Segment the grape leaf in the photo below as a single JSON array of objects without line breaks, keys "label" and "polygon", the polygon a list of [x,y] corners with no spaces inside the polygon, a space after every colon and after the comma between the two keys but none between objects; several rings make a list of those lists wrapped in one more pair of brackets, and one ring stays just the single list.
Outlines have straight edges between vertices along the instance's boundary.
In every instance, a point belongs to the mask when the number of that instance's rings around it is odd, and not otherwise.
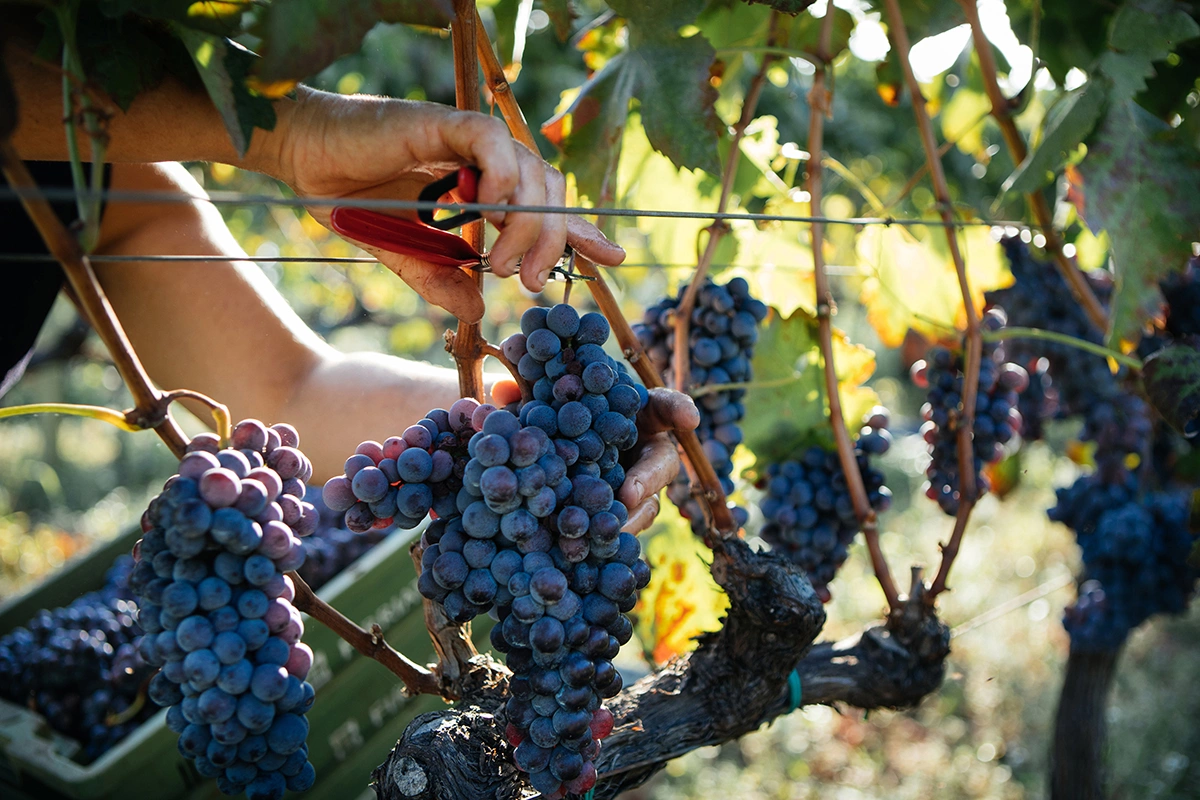
[{"label": "grape leaf", "polygon": [[775,10],[794,15],[804,11],[813,4],[816,0],[743,0],[752,5],[765,5]]},{"label": "grape leaf", "polygon": [[716,53],[701,33],[682,39],[677,30],[695,19],[704,4],[695,0],[678,0],[642,5],[629,0],[615,0],[610,5],[629,20],[629,48],[613,58],[582,87],[570,106],[543,125],[543,133],[565,153],[559,168],[575,174],[578,194],[594,199],[607,197],[605,183],[619,154],[620,137],[631,100],[638,99],[646,134],[655,149],[669,157],[677,167],[700,168],[715,174],[719,169],[717,138],[722,126],[713,107],[718,94],[708,81]]},{"label": "grape leaf", "polygon": [[262,40],[261,53],[263,58],[257,73],[262,80],[268,82],[302,78],[315,74],[341,56],[356,51],[367,32],[379,22],[402,23],[439,28],[446,27],[454,15],[450,0],[275,0],[261,11],[253,30]]},{"label": "grape leaf", "polygon": [[[777,462],[812,444],[832,446],[816,317],[801,309],[785,319],[773,311],[761,330],[753,361],[754,380],[747,390],[745,400],[746,412],[743,421],[744,443],[760,462]],[[878,401],[875,391],[862,385],[875,371],[874,353],[867,348],[850,342],[842,332],[834,329],[833,348],[844,420],[852,432],[857,430],[865,416]]]},{"label": "grape leaf", "polygon": [[[860,263],[869,268],[870,274],[861,287],[860,300],[866,308],[869,321],[886,347],[900,347],[909,328],[934,341],[953,340],[966,325],[966,314],[954,264],[950,257],[945,236],[941,228],[872,226],[858,235],[857,246]],[[986,227],[974,226],[957,231],[976,308],[983,309],[985,292],[1011,285],[1012,277],[997,245]]]},{"label": "grape leaf", "polygon": [[1068,157],[1093,129],[1103,113],[1109,90],[1108,82],[1098,77],[1066,96],[1048,112],[1042,139],[1036,147],[1032,148],[1024,160],[1005,181],[1001,188],[1002,194],[1009,192],[1028,193],[1036,190],[1053,180],[1053,176],[1065,163]]},{"label": "grape leaf", "polygon": [[1200,434],[1200,349],[1186,345],[1173,345],[1158,351],[1145,359],[1142,377],[1147,397],[1167,422],[1190,440]]},{"label": "grape leaf", "polygon": [[[134,15],[148,19],[179,23],[190,28],[221,36],[231,36],[240,31],[243,13],[252,9],[257,3],[253,0],[100,0],[96,5],[100,12],[111,19]],[[90,37],[93,32],[90,28],[86,30]]]},{"label": "grape leaf", "polygon": [[1183,6],[1170,0],[1130,0],[1121,7],[1113,17],[1110,27],[1108,51],[1100,56],[1097,66],[1113,83],[1115,100],[1130,99],[1146,88],[1146,80],[1156,75],[1152,62],[1165,60],[1182,42],[1200,36],[1200,27]]},{"label": "grape leaf", "polygon": [[680,517],[673,504],[665,503],[651,530],[642,536],[645,558],[651,567],[651,583],[640,592],[634,613],[637,619],[636,631],[648,659],[657,664],[662,664],[674,657],[695,649],[697,636],[720,629],[722,618],[728,607],[728,597],[710,575],[711,553],[690,530],[689,524]]},{"label": "grape leaf", "polygon": [[276,121],[274,109],[270,101],[246,88],[245,81],[256,58],[251,52],[230,40],[177,25],[173,28],[190,53],[210,98],[218,110],[237,152],[243,156],[248,149],[254,127],[272,130]]},{"label": "grape leaf", "polygon": [[1145,323],[1158,315],[1161,301],[1158,283],[1169,274],[1183,269],[1191,252],[1191,243],[1200,238],[1200,197],[1195,189],[1200,183],[1200,153],[1180,141],[1167,124],[1155,118],[1130,99],[1111,106],[1101,126],[1089,144],[1088,155],[1078,167],[1082,180],[1082,196],[1075,204],[1091,231],[1108,230],[1115,280],[1108,337],[1111,347],[1122,342],[1136,342]]}]

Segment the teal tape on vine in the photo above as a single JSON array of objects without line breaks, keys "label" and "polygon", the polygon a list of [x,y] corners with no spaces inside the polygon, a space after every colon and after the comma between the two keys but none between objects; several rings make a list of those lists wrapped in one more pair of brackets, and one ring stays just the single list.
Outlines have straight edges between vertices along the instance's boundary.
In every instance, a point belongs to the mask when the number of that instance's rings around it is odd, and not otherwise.
[{"label": "teal tape on vine", "polygon": [[583,800],[594,800],[595,790],[594,786],[583,796]]},{"label": "teal tape on vine", "polygon": [[802,690],[801,679],[797,671],[793,670],[788,679],[789,705],[786,713],[791,713],[799,707],[802,696]]}]

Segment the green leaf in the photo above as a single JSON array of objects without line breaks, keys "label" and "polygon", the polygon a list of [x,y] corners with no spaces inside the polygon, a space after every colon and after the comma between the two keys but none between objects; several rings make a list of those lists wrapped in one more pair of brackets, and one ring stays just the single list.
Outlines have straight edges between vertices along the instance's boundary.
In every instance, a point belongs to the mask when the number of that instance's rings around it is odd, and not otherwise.
[{"label": "green leaf", "polygon": [[543,125],[543,133],[564,152],[563,171],[574,172],[581,155],[584,162],[575,180],[579,194],[592,198],[606,198],[611,188],[612,165],[619,155],[619,143],[631,99],[639,100],[645,131],[655,149],[667,156],[677,167],[698,168],[714,173],[719,171],[717,140],[722,127],[714,109],[717,93],[708,81],[716,53],[701,33],[682,39],[677,30],[693,21],[704,5],[696,0],[676,0],[644,5],[628,0],[613,0],[613,9],[627,17],[629,26],[629,48],[611,60],[581,88],[571,105]]},{"label": "green leaf", "polygon": [[1002,187],[1002,194],[1011,191],[1025,194],[1036,190],[1053,180],[1053,176],[1064,164],[1080,143],[1090,134],[1103,112],[1108,93],[1107,81],[1093,79],[1061,100],[1048,114],[1044,132],[1040,143],[1030,151],[1026,158],[1005,181]]},{"label": "green leaf", "polygon": [[1147,397],[1167,422],[1187,438],[1193,438],[1200,434],[1200,349],[1186,345],[1173,345],[1158,351],[1145,359],[1142,374],[1142,378]]},{"label": "green leaf", "polygon": [[[255,4],[252,0],[101,0],[96,5],[101,13],[111,18],[117,18],[133,15],[147,19],[178,23],[187,27],[222,36],[232,36],[240,30],[243,13],[252,9]],[[93,33],[88,29],[85,39]]]},{"label": "green leaf", "polygon": [[559,40],[565,42],[570,35],[573,21],[576,15],[569,0],[542,0],[542,8],[549,17]]},{"label": "green leaf", "polygon": [[358,50],[364,36],[379,22],[402,23],[438,28],[447,26],[453,15],[450,0],[275,0],[262,11],[253,31],[262,39],[261,53],[264,57],[258,72],[262,80],[269,82],[303,78],[317,73],[341,56]]},{"label": "green leaf", "polygon": [[744,0],[749,4],[754,5],[759,4],[768,6],[773,9],[782,12],[790,14],[798,14],[804,11],[813,4],[816,0]]},{"label": "green leaf", "polygon": [[246,153],[255,127],[272,130],[276,121],[274,109],[269,100],[250,91],[245,83],[256,57],[249,51],[232,41],[181,26],[176,25],[175,30],[190,53],[210,98],[218,110],[234,145],[240,156]]},{"label": "green leaf", "polygon": [[[755,380],[747,388],[745,400],[746,412],[743,422],[744,443],[760,462],[775,462],[786,459],[804,447],[815,443],[828,447],[832,445],[816,317],[803,310],[798,310],[785,320],[773,311],[760,333],[753,362]],[[852,343],[839,331],[835,330],[833,347],[844,420],[852,431],[857,430],[865,415],[879,401],[874,391],[862,385],[875,370],[874,352]]]},{"label": "green leaf", "polygon": [[1112,81],[1114,102],[1132,98],[1146,89],[1146,81],[1157,74],[1152,63],[1165,60],[1181,43],[1200,36],[1200,27],[1179,4],[1166,0],[1133,0],[1121,7],[1114,16],[1110,26],[1109,51],[1101,55],[1097,62],[1097,69]]},{"label": "green leaf", "polygon": [[1078,203],[1080,214],[1094,233],[1107,229],[1110,239],[1115,281],[1108,341],[1113,348],[1123,342],[1137,342],[1145,323],[1159,314],[1161,299],[1158,283],[1169,274],[1183,269],[1191,253],[1191,243],[1200,237],[1200,153],[1178,141],[1171,128],[1128,99],[1110,107],[1105,120],[1089,144],[1088,155],[1078,167],[1082,178],[1082,198]]}]

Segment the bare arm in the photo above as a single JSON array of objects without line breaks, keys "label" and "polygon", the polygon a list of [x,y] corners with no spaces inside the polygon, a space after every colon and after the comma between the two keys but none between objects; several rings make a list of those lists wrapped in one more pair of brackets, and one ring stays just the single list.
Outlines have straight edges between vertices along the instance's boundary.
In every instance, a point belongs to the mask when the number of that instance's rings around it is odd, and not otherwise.
[{"label": "bare arm", "polygon": [[[191,388],[226,402],[235,418],[256,417],[269,423],[286,420],[303,432],[302,447],[313,462],[315,482],[341,473],[343,461],[361,441],[396,435],[433,408],[450,406],[459,396],[456,373],[448,369],[374,353],[343,354],[328,345],[305,325],[257,267],[245,261],[166,264],[135,262],[97,264],[99,276],[135,347],[155,381],[165,388]],[[200,202],[185,205],[111,203],[105,215],[100,250],[110,255],[169,254],[244,256],[214,206]],[[631,509],[629,530],[636,532],[649,526],[658,511],[657,493],[677,475],[679,459],[665,430],[696,427],[700,416],[689,398],[674,392],[652,392],[652,403],[642,418],[643,448],[618,497]],[[113,172],[113,188],[141,191],[183,191],[202,197],[202,190],[179,164],[117,165]],[[485,380],[490,392],[497,375]]]}]

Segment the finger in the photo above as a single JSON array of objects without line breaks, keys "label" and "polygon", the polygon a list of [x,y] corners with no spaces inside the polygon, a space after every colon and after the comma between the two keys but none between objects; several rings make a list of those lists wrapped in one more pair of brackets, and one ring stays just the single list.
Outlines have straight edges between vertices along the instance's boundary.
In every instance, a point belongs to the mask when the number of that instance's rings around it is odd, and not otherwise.
[{"label": "finger", "polygon": [[622,526],[622,530],[635,535],[649,528],[657,516],[660,510],[660,501],[657,495],[648,498],[630,512],[626,524]]},{"label": "finger", "polygon": [[649,401],[638,417],[637,421],[643,436],[650,436],[664,431],[677,430],[689,430],[697,428],[700,422],[699,412],[692,398],[682,393],[670,389],[658,388],[649,391]]},{"label": "finger", "polygon": [[[519,160],[519,153],[528,151],[513,141],[504,121],[474,112],[456,111],[434,116],[436,136],[420,137],[426,140],[413,148],[418,162],[436,162],[452,156],[476,165],[481,171],[477,201],[484,204],[502,204],[515,201],[514,194],[524,177]],[[507,216],[503,211],[482,212],[483,217],[497,227],[507,224]]]},{"label": "finger", "polygon": [[459,319],[469,323],[480,322],[485,310],[482,295],[472,276],[460,269],[433,264],[361,244],[363,248],[396,274],[425,300],[444,309]]},{"label": "finger", "polygon": [[[540,236],[544,214],[531,212],[509,212],[504,219],[502,230],[491,251],[490,259],[493,272],[504,277],[516,273],[518,259],[534,246]],[[517,145],[520,178],[508,201],[515,205],[546,205],[546,183],[544,175],[544,162],[523,146]]]},{"label": "finger", "polygon": [[671,483],[679,473],[680,461],[676,447],[669,437],[662,433],[648,439],[637,460],[627,471],[625,480],[616,497],[629,508],[635,507]]},{"label": "finger", "polygon": [[521,391],[515,380],[509,379],[499,379],[493,386],[491,390],[491,395],[493,404],[501,408],[509,404],[521,400]]},{"label": "finger", "polygon": [[[532,248],[526,252],[522,258],[520,270],[523,285],[531,291],[538,292],[543,290],[549,277],[550,271],[562,257],[565,248],[567,231],[565,214],[544,214],[542,220],[541,233]],[[560,206],[564,203],[566,186],[564,178],[560,172],[544,164],[546,205]]]},{"label": "finger", "polygon": [[567,243],[581,255],[594,263],[609,266],[621,265],[626,256],[625,250],[611,241],[596,227],[582,218],[572,215],[567,218]]}]

